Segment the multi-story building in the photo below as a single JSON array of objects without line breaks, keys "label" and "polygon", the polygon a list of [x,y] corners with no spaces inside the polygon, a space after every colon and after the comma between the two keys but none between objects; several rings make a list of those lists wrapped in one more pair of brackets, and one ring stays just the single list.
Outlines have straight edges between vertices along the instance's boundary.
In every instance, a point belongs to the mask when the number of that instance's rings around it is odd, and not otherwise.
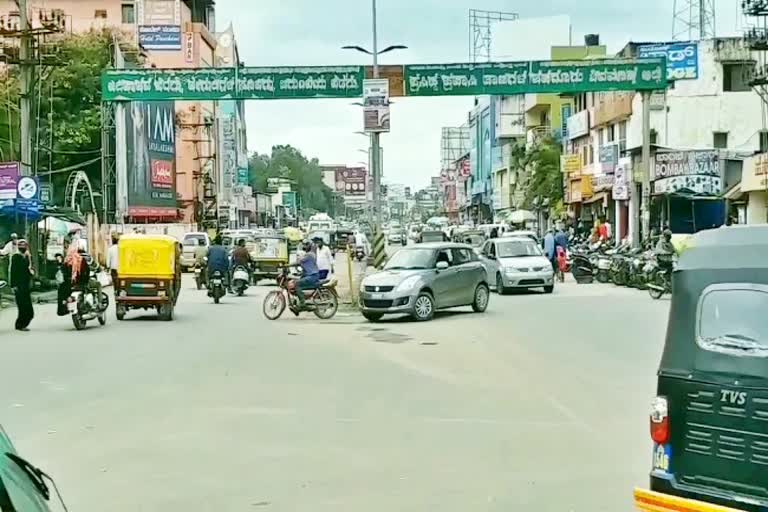
[{"label": "multi-story building", "polygon": [[[217,42],[213,34],[215,18],[214,0],[27,0],[33,20],[34,13],[42,10],[63,15],[68,31],[77,32],[108,28],[114,29],[124,41],[134,42],[142,49],[146,66],[158,68],[195,68],[216,66],[215,51]],[[131,195],[124,193],[128,186],[117,184],[117,215],[122,220],[148,221],[159,220],[176,220],[186,222],[203,222],[208,214],[214,222],[216,215],[216,166],[215,121],[217,113],[214,102],[176,102],[173,108],[176,114],[175,139],[173,162],[175,169],[172,188],[159,192],[152,190],[154,183],[148,182],[143,193]],[[123,134],[131,131],[131,122],[140,121],[137,117],[142,108],[135,108],[130,111],[123,109],[116,113],[115,128]],[[127,156],[118,154],[116,158],[117,180],[133,181],[127,174],[133,172],[133,166],[127,163]],[[170,196],[171,208],[161,208],[148,204],[141,204],[139,197],[151,198],[159,193]],[[18,6],[14,0],[0,0],[0,16],[18,12]],[[133,151],[123,144],[123,151]]]}]

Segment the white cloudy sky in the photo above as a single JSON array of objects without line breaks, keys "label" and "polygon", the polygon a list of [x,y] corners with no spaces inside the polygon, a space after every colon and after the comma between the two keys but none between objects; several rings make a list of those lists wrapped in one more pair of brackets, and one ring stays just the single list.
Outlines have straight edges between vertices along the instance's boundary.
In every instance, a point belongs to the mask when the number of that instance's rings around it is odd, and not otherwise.
[{"label": "white cloudy sky", "polygon": [[[646,0],[641,3],[624,0],[551,0],[547,2],[513,2],[509,0],[378,0],[380,46],[405,43],[410,49],[381,56],[383,64],[458,62],[467,61],[469,43],[468,8],[518,12],[522,18],[567,15],[572,23],[574,44],[579,44],[585,33],[599,33],[609,52],[615,52],[628,41],[663,41],[671,37],[673,0]],[[344,44],[355,44],[370,48],[371,31],[370,0],[217,0],[217,30],[233,22],[242,59],[251,66],[368,64],[370,57],[339,49]],[[367,138],[353,133],[363,125],[360,109],[346,100],[284,100],[249,103],[246,109],[250,150],[266,152],[275,144],[291,144],[301,149],[307,156],[319,158],[322,163],[355,164],[368,158],[357,150],[367,148]],[[417,187],[426,186],[430,176],[438,174],[440,163],[440,127],[462,125],[472,102],[471,97],[449,98],[400,98],[392,107],[392,133],[383,135],[385,179]],[[718,35],[732,35],[739,29],[738,0],[718,0]],[[504,35],[521,41],[514,58],[542,58],[535,55],[522,55],[526,43],[542,35],[521,24],[514,33]]]}]

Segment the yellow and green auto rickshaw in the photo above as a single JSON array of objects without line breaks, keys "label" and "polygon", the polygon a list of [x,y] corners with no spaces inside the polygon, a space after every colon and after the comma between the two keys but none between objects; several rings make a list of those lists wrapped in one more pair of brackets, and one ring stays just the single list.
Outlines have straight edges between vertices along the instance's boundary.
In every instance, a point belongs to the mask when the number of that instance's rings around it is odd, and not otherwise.
[{"label": "yellow and green auto rickshaw", "polygon": [[116,315],[118,320],[123,320],[130,309],[156,309],[162,320],[169,321],[173,320],[175,306],[177,302],[181,286],[180,244],[175,238],[163,235],[150,235],[132,234],[121,237],[119,243],[119,260],[118,279],[114,284],[116,292]]},{"label": "yellow and green auto rickshaw", "polygon": [[255,284],[260,279],[276,279],[280,273],[282,267],[288,266],[289,262],[289,244],[288,240],[285,236],[278,234],[257,234],[254,237],[253,248],[250,252],[252,267],[252,278]]}]

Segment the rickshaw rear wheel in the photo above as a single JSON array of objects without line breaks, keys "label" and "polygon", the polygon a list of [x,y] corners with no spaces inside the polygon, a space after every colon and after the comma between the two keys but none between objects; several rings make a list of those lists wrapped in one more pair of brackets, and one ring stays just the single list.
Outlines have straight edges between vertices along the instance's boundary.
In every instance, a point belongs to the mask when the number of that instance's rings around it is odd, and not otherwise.
[{"label": "rickshaw rear wheel", "polygon": [[123,321],[127,312],[125,305],[118,304],[117,303],[116,308],[116,317],[118,321]]}]

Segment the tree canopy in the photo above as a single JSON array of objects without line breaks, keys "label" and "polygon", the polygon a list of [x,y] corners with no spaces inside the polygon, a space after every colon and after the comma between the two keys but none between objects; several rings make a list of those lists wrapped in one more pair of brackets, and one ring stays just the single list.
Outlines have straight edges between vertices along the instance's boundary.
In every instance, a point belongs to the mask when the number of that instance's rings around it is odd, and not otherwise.
[{"label": "tree canopy", "polygon": [[530,209],[536,204],[542,204],[546,199],[551,208],[557,208],[562,204],[564,193],[560,164],[561,148],[557,141],[551,138],[546,138],[534,145],[526,146],[524,142],[516,145],[512,148],[512,161],[515,168],[528,170],[527,179],[523,184],[524,198],[524,207]]},{"label": "tree canopy", "polygon": [[[112,52],[112,32],[104,30],[72,34],[65,37],[59,43],[58,64],[42,70],[34,87],[33,116],[39,125],[33,123],[33,152],[31,165],[39,172],[68,168],[73,168],[85,171],[95,189],[99,188],[101,180],[101,166],[98,160],[85,164],[99,157],[101,144],[101,88],[100,79],[102,71],[110,65]],[[20,152],[19,113],[19,86],[16,67],[10,67],[7,77],[3,77],[6,87],[0,93],[3,105],[0,109],[0,159],[19,159]],[[55,200],[62,201],[68,172],[52,175]]]},{"label": "tree canopy", "polygon": [[249,160],[249,176],[250,184],[256,192],[268,192],[267,182],[269,178],[283,178],[293,181],[293,188],[298,194],[303,209],[307,214],[316,211],[335,214],[334,208],[335,204],[333,191],[323,183],[323,178],[319,163],[315,157],[309,160],[304,156],[300,150],[289,145],[279,145],[273,146],[271,155],[254,153]]}]

